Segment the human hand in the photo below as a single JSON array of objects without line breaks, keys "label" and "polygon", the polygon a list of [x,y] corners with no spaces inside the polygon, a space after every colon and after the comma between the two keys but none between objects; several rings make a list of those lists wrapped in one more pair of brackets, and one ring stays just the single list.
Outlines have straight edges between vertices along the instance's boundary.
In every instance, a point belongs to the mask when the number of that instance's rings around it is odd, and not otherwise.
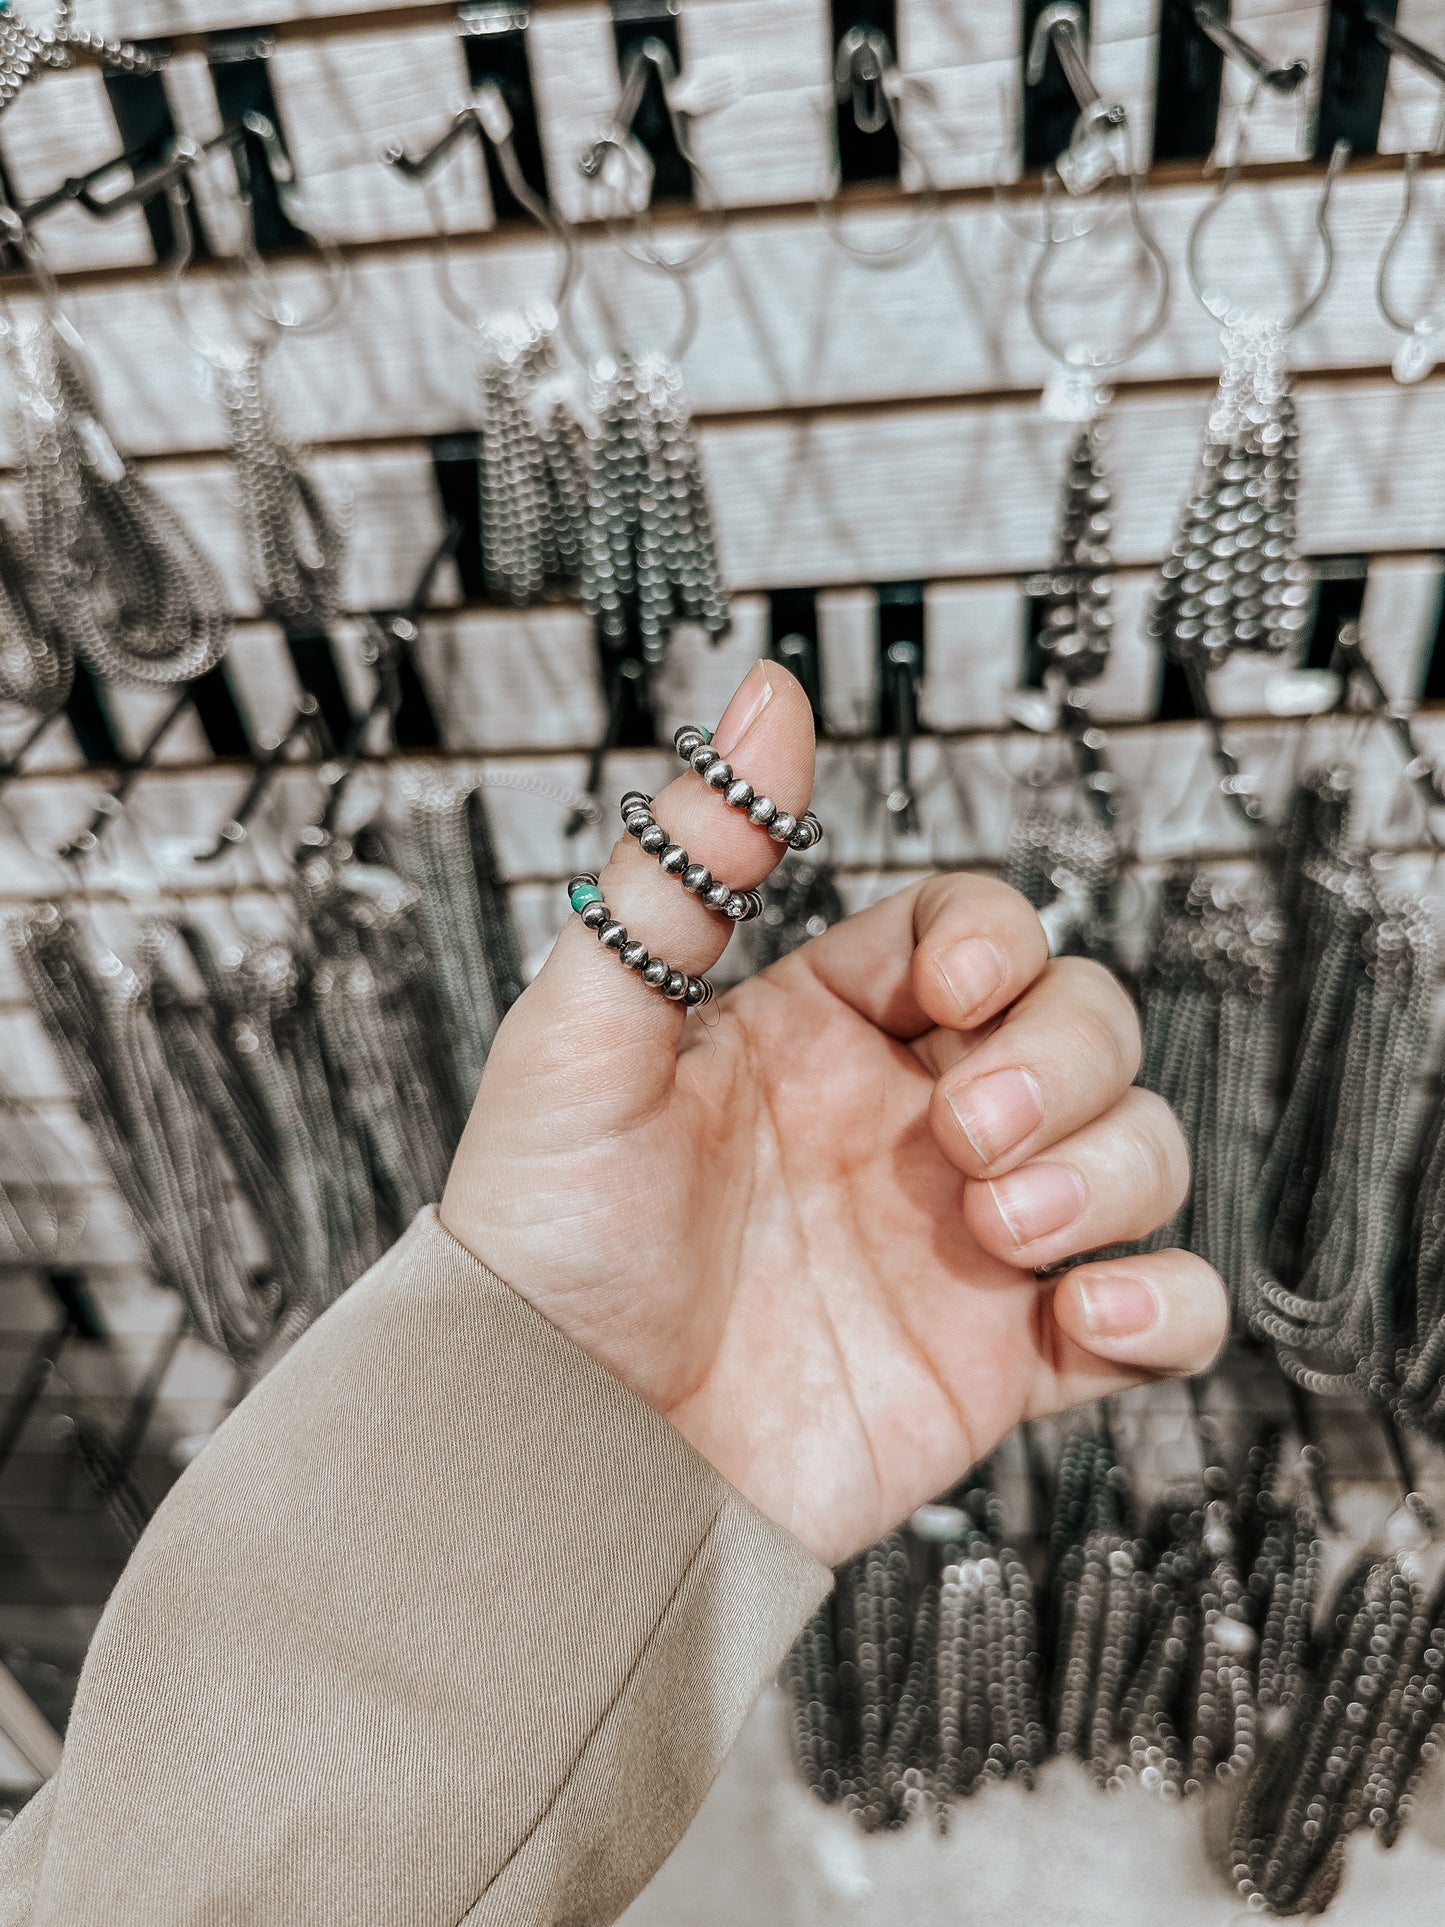
[{"label": "human hand", "polygon": [[[1037,914],[1001,882],[957,874],[919,883],[836,926],[691,1019],[619,965],[574,918],[498,1033],[440,1210],[457,1239],[669,1421],[746,1497],[831,1565],[862,1548],[956,1480],[1016,1424],[1161,1376],[1205,1368],[1227,1331],[1226,1297],[1210,1267],[1181,1250],[1096,1262],[1041,1280],[1034,1268],[1147,1234],[1174,1213],[1189,1183],[1184,1139],[1163,1101],[1136,1087],[1139,1029],[1128,996],[1102,968],[1082,960],[1050,960]],[[714,745],[758,790],[800,816],[811,796],[814,734],[802,688],[771,661],[753,667],[719,723]],[[600,880],[607,905],[654,953],[695,974],[717,962],[731,928],[624,837]],[[762,882],[782,850],[687,770],[654,803],[670,836],[737,889]]]}]

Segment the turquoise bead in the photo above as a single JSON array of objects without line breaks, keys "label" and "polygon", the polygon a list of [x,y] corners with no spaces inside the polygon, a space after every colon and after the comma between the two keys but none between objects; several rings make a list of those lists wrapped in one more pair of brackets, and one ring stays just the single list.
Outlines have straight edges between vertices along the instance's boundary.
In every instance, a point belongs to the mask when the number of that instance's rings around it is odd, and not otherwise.
[{"label": "turquoise bead", "polygon": [[570,893],[570,902],[573,910],[580,912],[590,903],[603,901],[602,891],[596,884],[577,885]]},{"label": "turquoise bead", "polygon": [[703,738],[706,743],[711,744],[713,740],[713,732],[704,726],[698,725],[698,732]]}]

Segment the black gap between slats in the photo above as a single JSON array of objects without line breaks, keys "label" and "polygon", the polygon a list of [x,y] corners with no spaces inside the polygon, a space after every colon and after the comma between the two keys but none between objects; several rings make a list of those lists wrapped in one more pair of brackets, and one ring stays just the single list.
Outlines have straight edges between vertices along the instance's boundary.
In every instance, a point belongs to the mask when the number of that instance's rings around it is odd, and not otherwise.
[{"label": "black gap between slats", "polygon": [[[104,83],[123,149],[138,167],[156,165],[168,156],[178,134],[161,72],[145,74],[105,73]],[[164,194],[155,196],[142,207],[158,262],[174,261],[179,248],[170,202]],[[192,201],[189,212],[195,257],[206,258],[211,252],[198,206]],[[166,42],[143,43],[153,50],[164,50]]]},{"label": "black gap between slats", "polygon": [[437,714],[429,691],[411,651],[407,649],[399,654],[396,665],[398,704],[394,720],[394,741],[397,749],[406,751],[435,749],[441,746],[442,738]]},{"label": "black gap between slats", "polygon": [[620,643],[599,633],[597,637],[600,670],[610,718],[608,737],[609,748],[634,749],[655,747],[657,742],[656,723],[647,671],[639,648],[632,642]]},{"label": "black gap between slats", "polygon": [[349,740],[355,720],[330,637],[323,631],[288,631],[285,640],[298,678],[304,690],[316,699],[320,716],[333,748],[340,748]]},{"label": "black gap between slats", "polygon": [[254,755],[254,747],[226,665],[222,662],[191,682],[189,691],[199,723],[212,754],[220,758],[248,758]]},{"label": "black gap between slats", "polygon": [[[1327,161],[1337,140],[1347,141],[1356,157],[1376,153],[1390,57],[1369,23],[1362,0],[1332,0],[1325,41],[1314,150],[1316,159]],[[1393,25],[1396,9],[1395,0],[1369,0],[1369,11]]]},{"label": "black gap between slats", "polygon": [[[645,148],[654,166],[650,205],[664,202],[689,203],[695,198],[691,170],[677,145],[659,74],[649,62],[645,90],[631,129],[636,140]],[[678,74],[683,67],[677,19],[677,0],[659,0],[655,6],[628,4],[623,0],[614,0],[612,25],[620,75],[626,68],[629,55],[650,38],[665,44]]]},{"label": "black gap between slats", "polygon": [[[1154,163],[1205,160],[1214,146],[1220,101],[1224,54],[1200,29],[1188,0],[1162,0],[1157,57],[1152,155]],[[1229,0],[1213,0],[1212,11],[1221,20],[1229,19]]]},{"label": "black gap between slats", "polygon": [[1041,643],[1050,599],[1046,596],[1025,593],[1023,600],[1024,616],[1024,629],[1021,666],[1019,682],[1022,689],[1042,690],[1049,659]]},{"label": "black gap between slats", "polygon": [[800,682],[810,702],[816,730],[821,733],[823,726],[823,687],[816,590],[791,588],[769,592],[769,657],[784,664]]},{"label": "black gap between slats", "polygon": [[1367,584],[1368,559],[1363,556],[1334,556],[1312,561],[1316,579],[1315,599],[1310,630],[1303,650],[1301,666],[1313,669],[1329,669],[1333,663],[1341,629],[1346,623],[1357,622],[1360,616]]},{"label": "black gap between slats", "polygon": [[95,765],[117,764],[125,761],[125,753],[111,716],[104,687],[85,663],[77,659],[70,692],[65,705],[66,714],[81,752],[87,763]]},{"label": "black gap between slats", "polygon": [[1441,577],[1440,598],[1435,631],[1425,663],[1418,693],[1422,702],[1445,702],[1445,576]]},{"label": "black gap between slats", "polygon": [[1177,661],[1165,654],[1162,659],[1155,719],[1162,722],[1200,719],[1188,676]]},{"label": "black gap between slats", "polygon": [[[1026,78],[1027,58],[1036,21],[1051,0],[1023,0],[1020,78],[1022,89],[1022,162],[1025,169],[1040,169],[1053,162],[1068,145],[1080,111],[1054,47],[1050,44],[1042,77],[1036,87],[1028,87]],[[1088,0],[1082,0],[1081,9],[1088,23],[1090,16]]]},{"label": "black gap between slats", "polygon": [[[20,203],[2,152],[0,150],[0,192],[6,204],[12,208],[17,208]],[[15,271],[22,269],[24,265],[23,260],[17,249],[8,243],[0,243],[0,270]]]},{"label": "black gap between slats", "polygon": [[919,713],[926,669],[925,605],[924,584],[918,581],[878,585],[878,651],[879,733],[885,737],[899,735],[900,717],[895,699],[898,671],[888,660],[888,649],[897,642],[912,642],[918,651],[912,731],[915,735],[926,729]]},{"label": "black gap between slats", "polygon": [[455,433],[431,438],[430,447],[434,478],[443,518],[454,520],[460,529],[454,557],[464,600],[474,603],[488,599],[483,565],[480,472],[480,437],[474,433]]},{"label": "black gap between slats", "polygon": [[[475,86],[487,81],[497,85],[512,120],[512,143],[523,178],[544,203],[550,201],[529,63],[525,7],[465,4],[458,9],[459,30],[470,81]],[[508,186],[490,142],[481,141],[496,220],[529,219]]]},{"label": "black gap between slats", "polygon": [[[260,113],[270,121],[284,147],[285,132],[271,85],[269,58],[272,43],[268,35],[245,31],[216,32],[208,36],[208,59],[220,113],[226,126],[239,123],[249,111]],[[263,142],[249,133],[244,137],[253,228],[257,249],[264,255],[309,248],[311,240],[287,218],[271,174]]]},{"label": "black gap between slats", "polygon": [[84,1272],[73,1267],[51,1267],[44,1272],[46,1285],[69,1320],[72,1334],[91,1343],[108,1343],[109,1334]]},{"label": "black gap between slats", "polygon": [[[899,179],[900,149],[897,133],[890,117],[878,131],[868,132],[858,128],[850,94],[834,105],[840,179],[846,183],[895,182]],[[830,58],[835,62],[840,41],[855,27],[873,28],[883,35],[896,60],[898,45],[895,0],[831,0],[832,44]],[[829,85],[835,77],[830,70]]]}]

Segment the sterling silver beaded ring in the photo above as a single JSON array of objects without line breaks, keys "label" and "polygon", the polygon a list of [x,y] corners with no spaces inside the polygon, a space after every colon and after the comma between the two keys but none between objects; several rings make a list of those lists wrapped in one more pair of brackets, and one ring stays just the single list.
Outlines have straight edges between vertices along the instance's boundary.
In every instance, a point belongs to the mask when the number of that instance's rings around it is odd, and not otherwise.
[{"label": "sterling silver beaded ring", "polygon": [[707,866],[693,861],[682,846],[673,843],[652,814],[652,798],[639,791],[629,791],[622,797],[620,806],[624,827],[646,853],[656,857],[663,871],[677,878],[684,889],[735,923],[749,921],[761,914],[764,899],[758,889],[739,891],[714,878]]},{"label": "sterling silver beaded ring", "polygon": [[673,736],[677,752],[729,806],[744,812],[752,823],[765,829],[772,839],[800,852],[816,846],[823,834],[822,825],[810,809],[801,819],[779,808],[770,798],[756,794],[751,783],[735,774],[734,768],[711,747],[711,733],[698,725],[683,725]]},{"label": "sterling silver beaded ring", "polygon": [[585,926],[594,933],[602,947],[615,952],[623,967],[640,975],[642,981],[662,995],[691,1009],[701,1008],[712,1000],[713,988],[706,979],[692,976],[650,955],[642,943],[631,938],[624,925],[614,919],[603,899],[596,874],[580,873],[568,881],[569,902]]}]

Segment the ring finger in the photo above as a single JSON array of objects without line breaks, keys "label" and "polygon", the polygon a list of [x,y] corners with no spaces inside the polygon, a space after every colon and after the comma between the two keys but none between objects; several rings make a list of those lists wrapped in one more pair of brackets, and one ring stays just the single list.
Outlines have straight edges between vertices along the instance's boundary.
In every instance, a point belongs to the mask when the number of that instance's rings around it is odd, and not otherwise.
[{"label": "ring finger", "polygon": [[964,1218],[976,1238],[990,1254],[1023,1268],[1040,1268],[1100,1247],[1145,1237],[1171,1218],[1189,1192],[1189,1159],[1183,1135],[1169,1107],[1154,1093],[1132,1087],[1110,1112],[1003,1175],[965,1186]]}]

